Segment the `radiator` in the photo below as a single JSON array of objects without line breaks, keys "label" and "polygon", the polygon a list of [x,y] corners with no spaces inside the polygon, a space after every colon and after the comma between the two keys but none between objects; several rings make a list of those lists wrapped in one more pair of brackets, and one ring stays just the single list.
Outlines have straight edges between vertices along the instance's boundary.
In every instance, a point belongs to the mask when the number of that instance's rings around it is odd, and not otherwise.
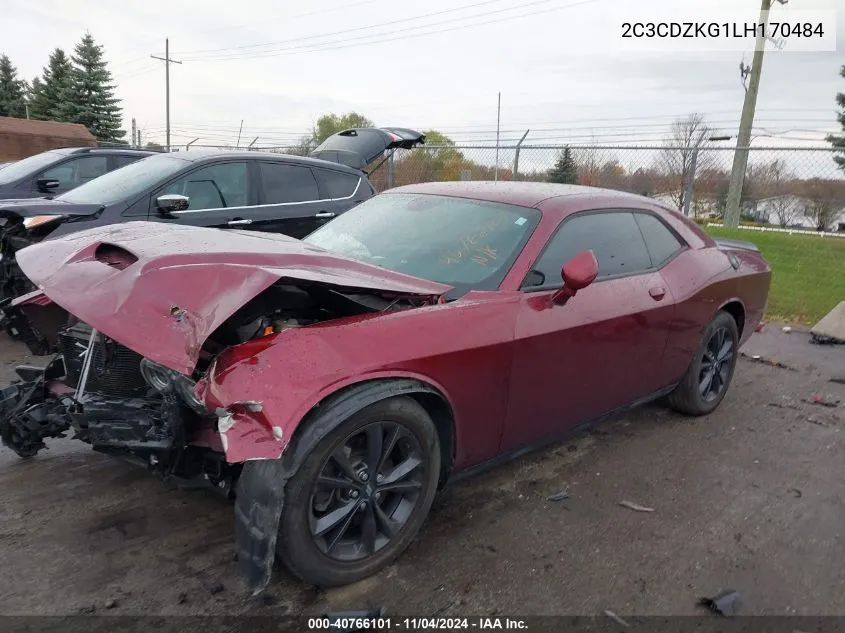
[{"label": "radiator", "polygon": [[[127,397],[145,395],[149,389],[140,371],[141,356],[101,334],[98,334],[86,385],[85,391],[109,395]],[[84,324],[77,324],[62,331],[59,336],[59,350],[62,354],[66,372],[66,380],[70,386],[77,386],[83,367],[90,337],[91,328]]]}]

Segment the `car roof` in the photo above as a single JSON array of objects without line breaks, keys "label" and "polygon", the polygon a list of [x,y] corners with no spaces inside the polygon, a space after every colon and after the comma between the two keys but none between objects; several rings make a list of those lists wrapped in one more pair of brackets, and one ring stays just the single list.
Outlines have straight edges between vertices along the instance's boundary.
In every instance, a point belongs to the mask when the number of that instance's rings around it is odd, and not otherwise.
[{"label": "car roof", "polygon": [[167,155],[193,162],[200,162],[213,159],[226,158],[232,158],[252,160],[259,160],[310,165],[316,167],[326,168],[361,176],[362,172],[354,168],[332,161],[288,154],[246,150],[236,151],[204,150],[199,149],[186,152],[174,152]]},{"label": "car roof", "polygon": [[653,207],[666,208],[660,202],[650,198],[622,191],[577,185],[538,182],[488,181],[452,181],[448,182],[433,182],[401,186],[383,193],[413,193],[467,198],[482,201],[503,203],[539,209],[544,212],[565,212],[565,205],[557,204],[543,204],[551,201],[564,202],[568,199],[596,198],[604,201],[612,200],[614,204],[635,203],[639,206],[645,203]]},{"label": "car roof", "polygon": [[104,154],[138,154],[147,156],[150,155],[159,154],[159,151],[127,147],[111,147],[107,148],[101,147],[65,147],[63,148],[57,148],[53,150],[48,150],[54,153],[67,155],[87,153]]}]

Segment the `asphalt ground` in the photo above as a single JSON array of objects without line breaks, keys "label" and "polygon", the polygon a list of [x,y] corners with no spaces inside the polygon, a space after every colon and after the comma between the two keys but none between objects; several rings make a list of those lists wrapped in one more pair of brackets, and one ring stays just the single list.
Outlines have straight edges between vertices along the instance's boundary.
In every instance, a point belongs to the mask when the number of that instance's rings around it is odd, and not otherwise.
[{"label": "asphalt ground", "polygon": [[[240,580],[234,556],[232,503],[206,493],[176,489],[134,466],[93,452],[78,441],[55,440],[33,460],[21,461],[5,448],[0,454],[0,615],[103,613],[112,615],[317,614],[333,610],[384,606],[388,613],[451,616],[490,614],[601,614],[607,609],[626,616],[698,614],[697,599],[730,587],[743,593],[743,614],[845,615],[845,435],[842,431],[845,405],[821,406],[814,398],[845,399],[845,386],[828,380],[845,374],[845,346],[812,346],[806,333],[770,326],[746,345],[730,391],[720,408],[710,416],[690,420],[653,405],[605,423],[576,438],[449,487],[441,493],[419,537],[397,562],[369,580],[326,591],[302,585],[279,570],[264,597],[251,598]],[[26,359],[23,347],[0,338],[0,379],[10,379],[13,365]],[[623,500],[653,509],[643,513],[620,505]],[[563,502],[546,498],[567,489],[571,497]]]}]

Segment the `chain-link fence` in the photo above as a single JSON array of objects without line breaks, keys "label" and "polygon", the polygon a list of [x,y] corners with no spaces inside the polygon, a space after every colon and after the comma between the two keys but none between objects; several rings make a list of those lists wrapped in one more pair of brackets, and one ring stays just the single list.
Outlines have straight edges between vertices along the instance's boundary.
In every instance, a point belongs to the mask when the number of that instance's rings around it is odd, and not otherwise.
[{"label": "chain-link fence", "polygon": [[[424,147],[397,153],[388,167],[372,174],[371,179],[377,190],[419,182],[451,180],[505,180],[566,182],[627,191],[657,198],[700,219],[719,219],[724,211],[734,153],[733,148],[646,147],[616,146],[562,147],[534,146],[498,148],[487,146]],[[798,226],[815,229],[837,228],[845,207],[845,173],[834,160],[835,153],[829,148],[794,148],[763,147],[750,149],[742,203],[743,220],[787,227]]]},{"label": "chain-link fence", "polygon": [[[377,191],[404,185],[434,181],[464,180],[537,181],[572,183],[627,191],[656,198],[700,220],[719,221],[724,211],[735,148],[706,146],[700,148],[657,146],[563,146],[529,145],[521,146],[451,145],[447,146],[423,146],[410,150],[400,150],[370,173],[370,179]],[[845,231],[845,172],[834,160],[836,153],[829,147],[750,147],[742,200],[742,218],[743,222],[815,230]],[[240,149],[286,153],[291,148],[254,146]],[[201,149],[209,146],[192,145],[180,151]]]}]

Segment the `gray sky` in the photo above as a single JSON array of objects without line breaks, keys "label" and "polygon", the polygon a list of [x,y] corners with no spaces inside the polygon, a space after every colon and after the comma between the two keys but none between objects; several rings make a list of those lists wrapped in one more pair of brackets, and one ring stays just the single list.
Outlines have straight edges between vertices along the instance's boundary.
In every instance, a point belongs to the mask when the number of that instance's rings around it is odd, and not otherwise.
[{"label": "gray sky", "polygon": [[[173,144],[183,144],[199,136],[199,144],[234,143],[242,119],[244,143],[259,137],[258,145],[287,145],[312,126],[317,117],[326,112],[359,111],[381,124],[441,130],[459,141],[487,142],[495,138],[497,91],[502,93],[502,139],[515,139],[531,127],[528,143],[655,142],[665,135],[674,117],[697,111],[724,134],[736,131],[743,97],[738,68],[741,59],[750,64],[753,51],[696,52],[675,41],[661,51],[619,53],[621,22],[640,6],[646,19],[676,19],[688,9],[693,20],[707,10],[712,20],[757,19],[760,0],[609,0],[432,0],[315,0],[299,4],[267,0],[87,0],[71,12],[58,0],[7,0],[0,28],[0,47],[28,80],[38,74],[56,45],[69,52],[87,29],[104,48],[123,103],[126,123],[134,116],[146,140],[164,141],[164,66],[149,54],[164,55],[164,39],[169,36],[172,56],[185,62],[171,67]],[[805,144],[837,129],[835,94],[845,88],[839,69],[845,62],[845,12],[840,12],[836,26],[837,52],[766,52],[755,133],[776,135],[755,140],[756,144]],[[810,9],[834,9],[841,0],[791,0],[786,9],[777,5],[772,16]]]}]

